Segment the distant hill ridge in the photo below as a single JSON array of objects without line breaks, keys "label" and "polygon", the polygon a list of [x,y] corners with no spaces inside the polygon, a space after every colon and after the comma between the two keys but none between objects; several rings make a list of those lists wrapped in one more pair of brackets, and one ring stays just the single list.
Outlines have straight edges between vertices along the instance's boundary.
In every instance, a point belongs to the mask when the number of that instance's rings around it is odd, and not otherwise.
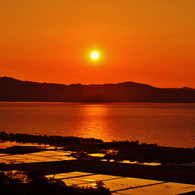
[{"label": "distant hill ridge", "polygon": [[133,82],[127,82],[115,84],[96,84],[90,85],[74,84],[66,85],[62,84],[46,83],[42,83],[18,80],[10,77],[0,77],[0,101],[36,101],[59,102],[150,102],[191,103],[195,103],[195,89],[190,88],[186,87],[182,88],[157,88],[146,84],[142,84]]}]

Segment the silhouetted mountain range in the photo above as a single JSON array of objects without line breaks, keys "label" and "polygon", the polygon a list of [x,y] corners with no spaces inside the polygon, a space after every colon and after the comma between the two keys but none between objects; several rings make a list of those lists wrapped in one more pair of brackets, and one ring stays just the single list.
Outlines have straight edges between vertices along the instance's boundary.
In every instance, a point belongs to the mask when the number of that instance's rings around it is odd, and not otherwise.
[{"label": "silhouetted mountain range", "polygon": [[159,88],[153,87],[149,85],[132,82],[127,82],[115,84],[91,85],[74,84],[68,85],[48,83],[41,83],[26,81],[21,81],[13,78],[7,77],[0,77],[0,101],[38,101],[61,102],[162,102],[191,103],[195,103],[195,89],[190,88],[186,87],[182,88]]}]

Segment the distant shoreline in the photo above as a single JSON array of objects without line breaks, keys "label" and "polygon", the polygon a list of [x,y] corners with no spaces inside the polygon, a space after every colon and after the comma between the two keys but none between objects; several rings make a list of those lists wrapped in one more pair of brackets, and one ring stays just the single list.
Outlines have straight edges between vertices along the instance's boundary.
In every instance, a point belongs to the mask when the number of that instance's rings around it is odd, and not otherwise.
[{"label": "distant shoreline", "polygon": [[121,83],[113,84],[102,84],[90,85],[74,84],[68,85],[48,83],[40,83],[27,81],[23,81],[8,77],[0,77],[0,101],[17,101],[50,102],[78,102],[97,103],[120,102],[137,102],[164,103],[195,103],[195,89],[186,87],[180,88],[159,88],[151,86],[147,84],[143,84],[129,81]]},{"label": "distant shoreline", "polygon": [[29,100],[25,101],[21,100],[15,101],[9,100],[11,101],[7,100],[0,100],[0,103],[57,103],[62,104],[60,103],[69,104],[195,104],[195,102],[70,102],[54,101],[27,101]]},{"label": "distant shoreline", "polygon": [[195,104],[195,102],[85,102],[87,101],[82,102],[81,100],[81,102],[77,101],[79,102],[69,101],[27,101],[29,100],[23,101],[24,100],[20,101],[21,100],[16,101],[11,100],[9,101],[7,100],[3,101],[5,100],[0,100],[0,103],[60,103],[58,104],[62,103],[67,104],[65,103],[70,104],[179,104],[177,105],[182,104],[186,104],[190,105],[191,104]]}]

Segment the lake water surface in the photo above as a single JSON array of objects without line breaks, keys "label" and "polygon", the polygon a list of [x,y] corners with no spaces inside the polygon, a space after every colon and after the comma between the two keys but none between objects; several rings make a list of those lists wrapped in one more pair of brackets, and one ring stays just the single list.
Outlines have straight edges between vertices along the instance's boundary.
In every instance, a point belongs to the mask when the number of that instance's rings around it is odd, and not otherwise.
[{"label": "lake water surface", "polygon": [[76,103],[45,103],[23,102],[0,102],[0,131],[4,131],[7,133],[21,133],[47,135],[74,136],[80,137],[101,139],[104,141],[113,141],[138,140],[142,143],[156,143],[162,146],[185,147],[195,147],[195,104],[150,103],[106,103],[98,104]]}]

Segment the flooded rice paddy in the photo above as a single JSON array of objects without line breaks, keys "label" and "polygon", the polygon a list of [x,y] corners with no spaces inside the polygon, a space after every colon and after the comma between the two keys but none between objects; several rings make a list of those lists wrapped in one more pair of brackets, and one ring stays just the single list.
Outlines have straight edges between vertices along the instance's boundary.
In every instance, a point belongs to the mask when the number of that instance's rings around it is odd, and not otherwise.
[{"label": "flooded rice paddy", "polygon": [[162,195],[166,194],[173,195],[190,192],[195,191],[195,185],[178,183],[161,181],[155,180],[142,179],[140,178],[126,177],[110,175],[101,174],[97,174],[85,172],[73,171],[75,172],[61,173],[49,175],[46,175],[47,178],[51,178],[53,177],[57,179],[60,179],[68,185],[89,186],[95,187],[97,181],[102,181],[105,185],[109,187],[113,195],[126,194],[143,195],[141,194],[148,195],[154,194]]},{"label": "flooded rice paddy", "polygon": [[[59,179],[66,183],[66,185],[74,185],[87,187],[88,186],[95,187],[98,181],[102,181],[104,185],[108,186],[110,190],[113,195],[123,195],[127,194],[142,195],[149,195],[154,194],[162,195],[166,194],[173,195],[191,192],[195,192],[195,185],[189,184],[162,181],[158,180],[144,179],[140,178],[119,176],[94,173],[85,172],[77,171],[68,172],[45,175],[48,178],[52,178]],[[0,153],[0,163],[11,164],[31,163],[46,162],[51,162],[73,160],[77,160],[77,158],[70,156],[76,151],[68,151],[55,149],[52,147],[48,146],[46,150],[38,152],[29,153],[23,154],[10,154]],[[4,148],[9,147],[18,146],[19,144],[12,142],[5,142],[0,144],[0,148]],[[98,157],[104,157],[105,154],[101,153],[90,153],[87,155]],[[34,146],[40,147],[44,147],[44,145],[38,145],[32,144]],[[125,161],[121,163],[137,163],[135,162]],[[21,144],[24,146],[31,145],[31,144]],[[108,162],[115,162],[112,159]]]}]

